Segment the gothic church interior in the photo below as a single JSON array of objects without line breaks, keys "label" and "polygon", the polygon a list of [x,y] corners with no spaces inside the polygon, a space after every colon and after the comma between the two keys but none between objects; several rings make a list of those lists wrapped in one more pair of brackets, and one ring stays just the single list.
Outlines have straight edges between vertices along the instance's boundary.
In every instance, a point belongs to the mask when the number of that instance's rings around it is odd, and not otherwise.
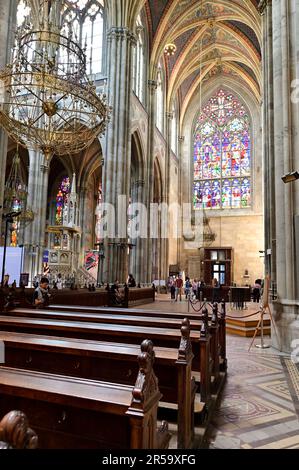
[{"label": "gothic church interior", "polygon": [[[0,207],[1,227],[0,250],[0,448],[61,448],[243,448],[299,448],[299,181],[299,34],[299,4],[294,0],[0,0]],[[107,436],[98,429],[97,419],[102,419]],[[24,430],[20,438],[12,432],[19,425]],[[45,426],[41,426],[37,417],[44,416]]]}]

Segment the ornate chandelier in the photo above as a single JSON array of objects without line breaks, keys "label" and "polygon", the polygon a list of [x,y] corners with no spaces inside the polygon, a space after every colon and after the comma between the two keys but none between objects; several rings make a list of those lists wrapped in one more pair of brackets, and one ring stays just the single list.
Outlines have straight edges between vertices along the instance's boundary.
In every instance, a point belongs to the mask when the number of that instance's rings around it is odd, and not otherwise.
[{"label": "ornate chandelier", "polygon": [[21,172],[20,157],[17,149],[13,158],[10,172],[7,180],[5,184],[4,195],[4,208],[6,212],[20,212],[20,216],[15,217],[11,227],[10,242],[10,246],[17,246],[20,242],[20,235],[26,226],[34,220],[34,214],[32,210],[27,207],[27,188],[23,181]]},{"label": "ornate chandelier", "polygon": [[32,149],[41,150],[48,159],[54,154],[61,155],[78,153],[91,144],[93,140],[104,132],[108,116],[108,108],[105,103],[105,95],[96,95],[96,88],[86,75],[86,58],[84,50],[74,41],[71,30],[66,37],[60,33],[61,27],[61,13],[64,2],[56,0],[40,0],[39,4],[40,8],[38,18],[33,21],[33,26],[27,21],[17,30],[16,39],[16,47],[14,51],[12,63],[0,72],[0,77],[3,87],[3,101],[0,107],[0,123],[11,137],[20,144]]}]

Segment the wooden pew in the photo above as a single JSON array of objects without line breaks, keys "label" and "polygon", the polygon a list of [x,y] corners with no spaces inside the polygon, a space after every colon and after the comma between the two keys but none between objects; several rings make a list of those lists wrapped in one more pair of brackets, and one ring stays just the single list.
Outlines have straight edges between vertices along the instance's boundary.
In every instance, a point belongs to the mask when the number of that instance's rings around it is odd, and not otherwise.
[{"label": "wooden pew", "polygon": [[196,312],[192,311],[188,312],[171,312],[158,310],[154,310],[146,308],[134,308],[130,307],[126,309],[115,307],[88,306],[74,305],[63,305],[52,302],[47,308],[47,310],[63,311],[68,312],[78,312],[82,314],[87,313],[93,313],[108,314],[111,312],[121,315],[128,315],[129,312],[136,316],[158,317],[161,318],[179,318],[183,319],[186,317],[196,319],[200,318],[200,314]]},{"label": "wooden pew", "polygon": [[38,438],[36,434],[29,426],[28,420],[26,416],[23,412],[17,410],[13,410],[6,414],[0,422],[0,449],[33,449],[37,448],[38,444]]},{"label": "wooden pew", "polygon": [[[151,317],[134,315],[131,310],[125,310],[126,315],[116,314],[111,308],[109,315],[100,313],[92,313],[66,312],[57,310],[39,309],[19,309],[17,308],[8,313],[11,316],[21,316],[29,318],[39,318],[87,322],[104,323],[111,323],[128,325],[132,324],[138,326],[165,328],[172,328],[177,329],[181,327],[182,319],[178,318],[167,318]],[[202,322],[199,320],[190,319],[192,330],[200,330]]]},{"label": "wooden pew", "polygon": [[145,449],[168,448],[170,437],[166,421],[157,431],[157,409],[161,394],[158,387],[158,382],[152,367],[154,358],[153,347],[151,341],[143,342],[141,352],[138,357],[139,370],[136,382],[134,387],[60,375],[4,367],[0,367],[0,412],[5,413],[12,408],[22,408],[39,435],[39,448],[62,448]]},{"label": "wooden pew", "polygon": [[[51,300],[64,305],[83,305],[92,307],[93,306],[110,306],[113,299],[113,296],[104,287],[93,292],[91,292],[86,289],[75,289],[51,290]],[[32,307],[34,290],[33,288],[7,288],[1,289],[0,287],[0,311],[6,306],[6,310],[13,308],[13,303],[26,308],[28,307]],[[120,290],[123,294],[123,301],[121,307],[124,308],[134,305],[147,304],[155,301],[155,290],[151,287],[149,288],[121,288]]]},{"label": "wooden pew", "polygon": [[[128,325],[145,326],[164,328],[180,328],[181,324],[181,317],[185,318],[183,313],[178,315],[172,314],[165,318],[158,316],[159,312],[154,312],[156,316],[150,317],[147,316],[148,311],[141,310],[145,316],[138,315],[138,310],[127,309],[125,315],[123,309],[117,309],[111,308],[98,312],[98,309],[83,309],[82,312],[79,306],[79,311],[71,312],[71,308],[66,310],[62,309],[53,310],[53,308],[49,309],[14,309],[9,315],[37,318],[44,318],[88,322],[111,323]],[[211,349],[212,360],[214,352],[221,356],[215,359],[215,364],[219,363],[219,369],[216,375],[220,371],[225,372],[227,367],[226,352],[226,336],[225,303],[222,303],[220,316],[218,319],[218,305],[214,304],[213,309],[216,309],[216,321],[211,327],[211,332],[219,344]],[[192,330],[200,330],[202,323],[202,314],[199,314],[195,320],[194,317],[189,318]],[[201,312],[205,315],[206,308]],[[213,313],[210,318],[212,322]]]},{"label": "wooden pew", "polygon": [[[108,324],[68,321],[63,321],[51,319],[34,319],[22,317],[0,316],[0,330],[9,331],[41,334],[42,335],[59,336],[100,341],[106,341],[139,344],[146,338],[151,338],[155,345],[158,346],[177,349],[181,340],[181,332],[177,329],[173,329],[146,327],[131,325]],[[208,332],[206,338],[201,338],[200,332],[191,331],[190,336],[194,357],[192,363],[192,370],[200,372],[200,387],[201,401],[205,403],[209,402],[210,396],[211,377],[210,370],[210,354],[209,350],[210,336]],[[203,369],[207,366],[207,370]]]},{"label": "wooden pew", "polygon": [[[168,320],[181,319],[188,318],[191,322],[192,329],[197,329],[198,324],[196,323],[202,321],[202,312],[197,313],[193,311],[187,312],[172,312],[156,311],[148,309],[133,309],[131,308],[127,309],[100,307],[77,306],[57,305],[53,304],[48,307],[47,311],[54,311],[73,313],[81,313],[81,320],[84,321],[85,315],[91,314],[111,315],[125,316],[129,315],[134,317],[159,318],[163,318]],[[222,300],[218,322],[219,330],[220,356],[220,370],[225,373],[227,369],[226,346],[226,303]],[[171,320],[168,324],[170,328],[174,324]],[[212,311],[209,315],[210,320],[212,317]]]},{"label": "wooden pew", "polygon": [[[129,315],[132,323],[141,326],[156,326],[165,328],[177,328],[179,323],[174,320],[182,320],[187,317],[191,322],[191,328],[195,330],[200,329],[202,320],[202,312],[198,313],[194,312],[171,312],[155,311],[147,309],[134,309],[130,308],[126,309],[114,307],[99,307],[58,305],[49,305],[45,311],[56,312],[53,316],[45,314],[42,315],[49,318],[72,319],[80,318],[80,321],[99,321],[102,323],[106,322],[110,323],[112,319],[121,324],[128,324],[127,319]],[[225,373],[227,369],[226,346],[226,305],[224,301],[221,304],[220,314],[217,323],[219,330],[220,370]],[[30,308],[22,309],[17,308],[8,313],[14,316],[17,315],[39,317],[35,309]],[[72,315],[63,317],[62,312],[64,312]],[[212,319],[212,313],[210,313],[208,318]],[[167,320],[167,322],[162,323],[161,319]],[[137,317],[141,317],[138,323]],[[76,314],[80,314],[78,318]],[[126,319],[122,320],[124,316]]]},{"label": "wooden pew", "polygon": [[[128,385],[134,385],[134,378],[138,372],[136,360],[139,350],[138,346],[114,343],[87,342],[83,340],[75,339],[42,336],[18,333],[8,333],[0,332],[0,340],[5,342],[5,365],[11,367],[34,370],[98,380],[121,383]],[[194,424],[192,419],[194,410],[194,403],[196,388],[195,382],[191,377],[191,367],[193,355],[190,339],[190,325],[187,319],[182,326],[181,331],[182,335],[179,349],[155,348],[155,372],[158,378],[160,391],[163,395],[163,401],[178,404],[178,448],[191,448],[194,434]]]}]

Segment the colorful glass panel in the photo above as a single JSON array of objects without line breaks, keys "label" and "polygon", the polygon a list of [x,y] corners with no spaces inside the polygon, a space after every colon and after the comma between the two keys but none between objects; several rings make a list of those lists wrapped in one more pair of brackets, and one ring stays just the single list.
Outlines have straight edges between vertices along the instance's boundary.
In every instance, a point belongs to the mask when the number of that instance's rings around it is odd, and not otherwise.
[{"label": "colorful glass panel", "polygon": [[251,188],[250,181],[247,177],[246,179],[243,179],[241,185],[241,203],[242,207],[249,207],[251,204]]},{"label": "colorful glass panel", "polygon": [[241,181],[238,179],[236,179],[232,181],[232,208],[239,208],[241,204],[241,186],[240,188]]},{"label": "colorful glass panel", "polygon": [[202,206],[202,188],[200,183],[195,183],[194,186],[194,206],[196,209],[200,209]]},{"label": "colorful glass panel", "polygon": [[242,208],[249,207],[251,203],[251,143],[249,118],[245,108],[234,95],[220,89],[216,95],[210,98],[202,110],[195,129],[194,154],[194,207],[207,209],[234,208]]},{"label": "colorful glass panel", "polygon": [[56,225],[62,225],[63,219],[63,209],[65,204],[66,204],[68,197],[69,192],[70,194],[71,186],[69,177],[64,177],[61,182],[58,192],[56,196],[56,214],[55,221]]},{"label": "colorful glass panel", "polygon": [[212,191],[212,207],[213,209],[217,209],[221,208],[221,185],[219,180],[215,180],[211,183]]},{"label": "colorful glass panel", "polygon": [[225,208],[231,208],[232,204],[232,198],[231,181],[229,180],[224,180],[222,186],[222,207]]}]

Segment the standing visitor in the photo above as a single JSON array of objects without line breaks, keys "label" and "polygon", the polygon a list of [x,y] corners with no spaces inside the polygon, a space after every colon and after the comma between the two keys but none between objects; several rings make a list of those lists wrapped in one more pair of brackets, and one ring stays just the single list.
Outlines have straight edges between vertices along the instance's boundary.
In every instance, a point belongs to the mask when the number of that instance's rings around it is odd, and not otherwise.
[{"label": "standing visitor", "polygon": [[176,294],[175,280],[174,278],[170,278],[169,283],[170,288],[171,300],[175,301],[175,292]]},{"label": "standing visitor", "polygon": [[180,302],[182,299],[182,293],[183,281],[180,275],[176,280],[175,286],[176,288],[176,302],[178,299],[178,295],[180,298]]},{"label": "standing visitor", "polygon": [[185,286],[185,298],[188,299],[189,295],[190,294],[192,285],[190,280],[188,276],[186,279]]},{"label": "standing visitor", "polygon": [[194,279],[192,283],[192,289],[194,297],[197,297],[197,279]]}]

